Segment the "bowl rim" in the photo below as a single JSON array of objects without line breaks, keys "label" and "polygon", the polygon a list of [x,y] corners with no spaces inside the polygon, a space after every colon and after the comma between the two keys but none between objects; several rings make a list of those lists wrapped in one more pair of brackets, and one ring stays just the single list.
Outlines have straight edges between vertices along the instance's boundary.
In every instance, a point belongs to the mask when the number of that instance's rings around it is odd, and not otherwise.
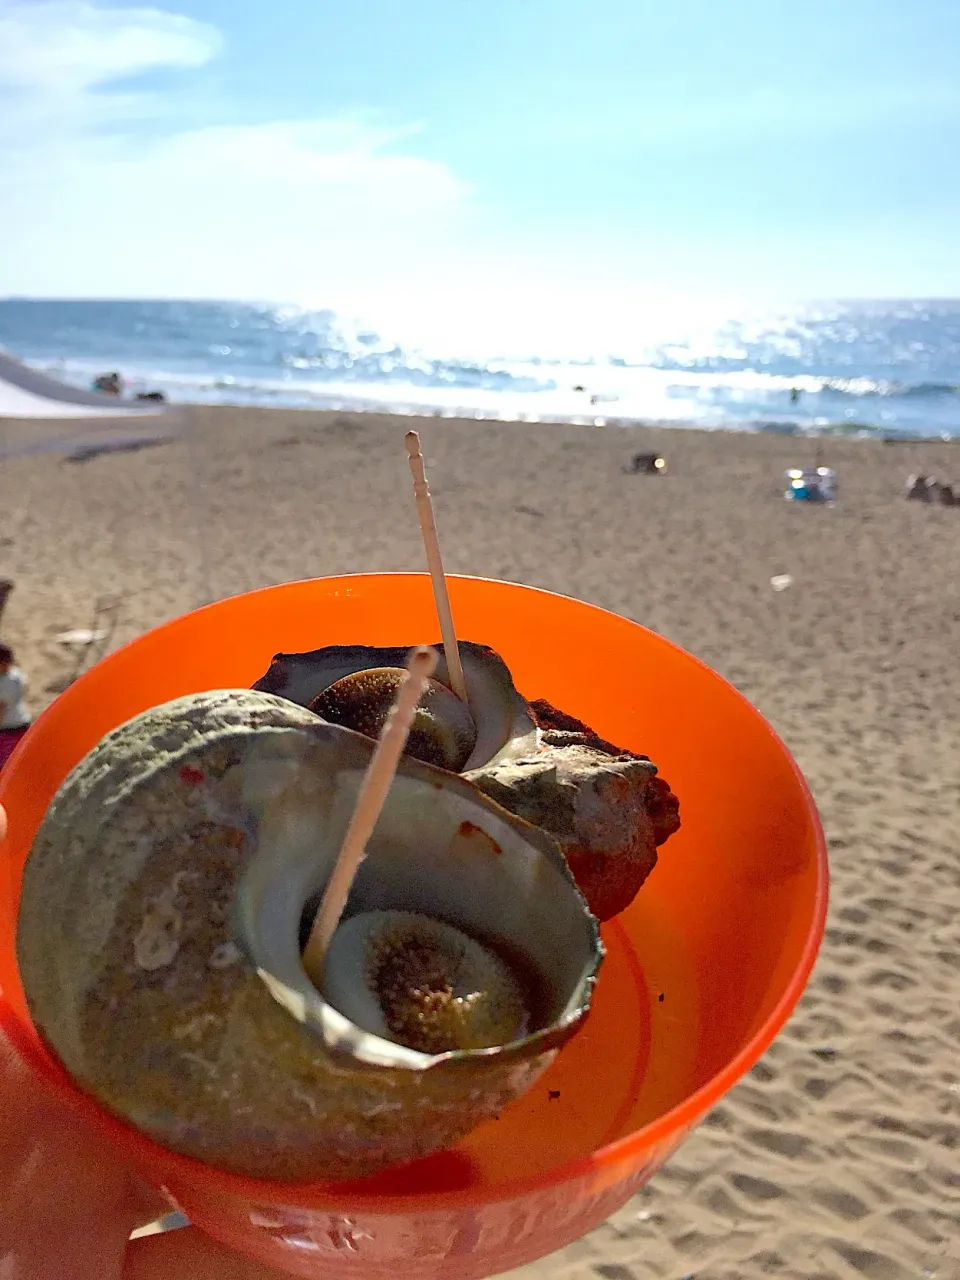
[{"label": "bowl rim", "polygon": [[[638,628],[655,642],[674,651],[718,681],[759,720],[772,745],[788,763],[803,802],[816,849],[816,880],[811,918],[798,963],[770,1013],[737,1054],[696,1091],[641,1128],[593,1152],[553,1166],[548,1171],[509,1180],[486,1189],[483,1184],[404,1194],[363,1189],[362,1181],[294,1183],[244,1177],[167,1150],[106,1109],[77,1086],[32,1028],[28,1031],[0,990],[0,1026],[19,1052],[60,1095],[108,1133],[129,1161],[144,1171],[162,1161],[163,1183],[179,1181],[222,1199],[259,1200],[268,1205],[280,1202],[297,1208],[341,1213],[403,1215],[465,1209],[537,1195],[571,1182],[596,1180],[598,1187],[629,1176],[629,1167],[642,1168],[655,1153],[671,1150],[762,1056],[786,1023],[807,984],[821,944],[826,923],[829,875],[826,842],[813,795],[800,769],[784,742],[757,708],[725,678],[683,647],[624,616],[572,596],[506,580],[448,573],[447,581],[485,584],[566,601],[606,617],[622,628]],[[172,633],[197,616],[241,599],[322,585],[362,583],[383,579],[429,581],[428,572],[400,572],[333,575],[289,581],[235,594],[190,610],[135,637],[94,665],[41,713],[4,768],[7,778],[36,730],[58,713],[58,705],[106,663],[162,632]],[[0,775],[0,804],[7,789]]]}]

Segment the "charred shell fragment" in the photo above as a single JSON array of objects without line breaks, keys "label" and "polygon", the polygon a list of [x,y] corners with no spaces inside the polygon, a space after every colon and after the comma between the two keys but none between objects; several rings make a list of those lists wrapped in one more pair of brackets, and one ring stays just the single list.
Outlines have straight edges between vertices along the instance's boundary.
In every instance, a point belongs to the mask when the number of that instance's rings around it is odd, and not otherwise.
[{"label": "charred shell fragment", "polygon": [[588,726],[541,700],[530,705],[542,729],[540,750],[524,758],[497,762],[471,771],[468,776],[487,794],[520,817],[549,832],[559,843],[576,881],[597,918],[603,922],[626,909],[656,864],[658,846],[679,828],[678,801],[657,773],[656,766],[646,757],[626,752],[599,737]]}]

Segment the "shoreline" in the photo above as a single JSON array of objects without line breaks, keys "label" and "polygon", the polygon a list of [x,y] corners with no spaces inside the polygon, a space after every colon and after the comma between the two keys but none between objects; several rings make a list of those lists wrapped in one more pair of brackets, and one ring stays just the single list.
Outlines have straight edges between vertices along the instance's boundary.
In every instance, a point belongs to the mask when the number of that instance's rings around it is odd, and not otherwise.
[{"label": "shoreline", "polygon": [[[252,414],[291,413],[301,415],[335,416],[340,415],[368,418],[395,418],[410,423],[493,425],[519,427],[574,427],[592,430],[632,431],[637,430],[782,438],[796,440],[840,440],[889,444],[960,445],[960,436],[945,433],[924,435],[885,430],[860,423],[836,422],[807,425],[791,422],[753,422],[749,421],[708,424],[694,420],[665,420],[617,417],[611,415],[543,416],[531,415],[517,416],[462,412],[426,411],[417,408],[385,407],[375,403],[364,405],[334,403],[330,405],[219,400],[215,401],[168,400],[163,404],[172,414],[225,411]],[[142,416],[157,412],[126,396],[98,412],[117,417]],[[13,403],[8,410],[0,402],[0,431],[4,422],[22,422]],[[31,405],[28,418],[46,420],[61,416],[82,417],[82,414],[51,414],[47,417]]]},{"label": "shoreline", "polygon": [[[554,400],[567,394],[559,386],[533,393],[475,387],[473,404],[469,389],[463,389],[462,397],[467,403],[451,403],[462,394],[450,395],[451,387],[433,386],[434,400],[420,401],[409,395],[390,395],[375,383],[357,383],[358,391],[343,383],[328,389],[319,382],[298,387],[296,383],[227,377],[136,371],[125,375],[129,390],[162,390],[172,410],[224,408],[251,410],[384,415],[428,420],[490,422],[622,428],[643,427],[797,437],[947,441],[960,438],[960,405],[950,429],[914,431],[907,427],[887,426],[847,417],[833,418],[821,415],[810,421],[797,416],[777,416],[776,411],[736,418],[717,410],[713,418],[705,419],[618,413],[615,408],[621,397],[598,393],[595,404],[527,412],[517,411],[518,397],[540,395]],[[69,369],[70,359],[23,358],[23,367],[42,378],[57,379],[82,396],[89,396],[89,377],[107,367],[123,367],[122,359],[86,364]],[[128,396],[117,405],[133,406]],[[667,375],[669,370],[651,369],[647,371]],[[586,397],[590,387],[575,388]],[[797,375],[798,383],[809,379],[809,375]]]},{"label": "shoreline", "polygon": [[602,414],[566,416],[531,415],[517,416],[451,411],[432,411],[419,407],[406,408],[372,402],[367,405],[346,402],[327,405],[237,401],[190,401],[168,400],[171,409],[233,409],[311,413],[372,415],[435,422],[466,422],[521,426],[573,426],[597,429],[651,429],[669,431],[771,435],[793,438],[868,440],[890,443],[912,442],[927,443],[960,443],[960,421],[957,436],[944,433],[923,435],[887,430],[864,423],[836,421],[807,425],[795,422],[770,420],[762,422],[747,420],[712,424],[691,420],[636,418]]}]

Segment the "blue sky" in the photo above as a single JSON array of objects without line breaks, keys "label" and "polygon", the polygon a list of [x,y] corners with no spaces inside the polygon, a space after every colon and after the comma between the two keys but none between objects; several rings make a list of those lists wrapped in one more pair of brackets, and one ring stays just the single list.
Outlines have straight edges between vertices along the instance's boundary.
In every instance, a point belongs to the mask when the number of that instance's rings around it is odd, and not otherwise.
[{"label": "blue sky", "polygon": [[538,298],[540,305],[618,307],[667,297],[960,296],[960,2],[956,0],[355,0],[174,0],[152,7],[69,0],[0,0],[0,295],[239,297],[333,305],[462,307],[465,298]]}]

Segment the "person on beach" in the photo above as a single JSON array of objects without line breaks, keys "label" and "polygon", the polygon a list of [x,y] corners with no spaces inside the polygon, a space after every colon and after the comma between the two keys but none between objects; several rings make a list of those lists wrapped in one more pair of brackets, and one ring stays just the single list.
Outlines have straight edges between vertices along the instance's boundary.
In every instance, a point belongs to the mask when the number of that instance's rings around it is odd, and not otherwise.
[{"label": "person on beach", "polygon": [[92,389],[99,392],[118,396],[122,394],[123,384],[120,374],[116,372],[99,375],[93,380]]},{"label": "person on beach", "polygon": [[23,673],[15,664],[15,656],[9,646],[0,645],[0,769],[2,769],[20,740],[30,726],[31,719],[24,699],[26,679]]}]

